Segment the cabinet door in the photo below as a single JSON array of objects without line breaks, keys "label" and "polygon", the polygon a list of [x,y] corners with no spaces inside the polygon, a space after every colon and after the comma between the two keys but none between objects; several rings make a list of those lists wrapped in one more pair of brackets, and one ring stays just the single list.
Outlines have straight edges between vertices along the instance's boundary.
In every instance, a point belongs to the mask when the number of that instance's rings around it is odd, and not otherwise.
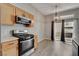
[{"label": "cabinet door", "polygon": [[12,5],[8,4],[0,4],[1,6],[0,10],[1,8],[0,12],[1,10],[1,24],[12,25],[14,24],[15,16],[15,9]]},{"label": "cabinet door", "polygon": [[3,51],[3,55],[6,56],[18,56],[18,49],[15,45],[15,47],[10,48]]},{"label": "cabinet door", "polygon": [[0,57],[2,55],[2,51],[1,42],[0,45]]},{"label": "cabinet door", "polygon": [[34,20],[34,16],[31,14],[29,14],[29,18],[32,20]]},{"label": "cabinet door", "polygon": [[15,41],[10,41],[3,43],[2,44],[2,55],[5,56],[18,56],[18,40],[13,40]]},{"label": "cabinet door", "polygon": [[38,34],[36,32],[34,35],[34,48],[37,49],[38,47]]},{"label": "cabinet door", "polygon": [[27,12],[25,12],[25,17],[28,18],[29,18],[29,13]]},{"label": "cabinet door", "polygon": [[25,16],[24,11],[18,8],[16,8],[16,16]]}]

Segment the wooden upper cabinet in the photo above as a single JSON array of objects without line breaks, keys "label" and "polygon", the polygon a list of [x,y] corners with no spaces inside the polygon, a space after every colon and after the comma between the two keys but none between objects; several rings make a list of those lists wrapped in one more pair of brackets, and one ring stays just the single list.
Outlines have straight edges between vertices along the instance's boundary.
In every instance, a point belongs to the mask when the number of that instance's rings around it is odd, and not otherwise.
[{"label": "wooden upper cabinet", "polygon": [[34,22],[34,16],[31,14],[21,9],[14,6],[10,4],[6,3],[7,4],[0,4],[0,23],[2,24],[9,25],[13,25],[15,22],[15,16],[22,16],[30,19],[32,22],[30,26],[32,26]]},{"label": "wooden upper cabinet", "polygon": [[15,11],[16,15],[17,16],[25,16],[24,11],[16,7],[16,13]]},{"label": "wooden upper cabinet", "polygon": [[29,18],[32,20],[34,20],[34,16],[31,14],[29,14]]},{"label": "wooden upper cabinet", "polygon": [[25,12],[25,17],[30,19],[29,14],[28,12]]},{"label": "wooden upper cabinet", "polygon": [[33,18],[34,20],[34,16],[31,14],[25,11],[20,9],[21,8],[16,8],[16,16],[23,16],[32,20]]},{"label": "wooden upper cabinet", "polygon": [[15,16],[15,9],[12,5],[8,4],[0,4],[0,12],[1,18],[0,16],[1,24],[9,25],[13,25],[14,24]]}]

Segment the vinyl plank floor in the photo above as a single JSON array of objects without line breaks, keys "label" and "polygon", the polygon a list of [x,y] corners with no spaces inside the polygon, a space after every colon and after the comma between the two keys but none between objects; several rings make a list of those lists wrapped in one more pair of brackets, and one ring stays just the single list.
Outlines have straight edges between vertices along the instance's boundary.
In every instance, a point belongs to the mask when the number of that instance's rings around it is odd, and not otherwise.
[{"label": "vinyl plank floor", "polygon": [[40,41],[38,49],[37,49],[29,56],[72,56],[72,44],[70,44],[64,43],[60,41],[56,41],[52,42],[51,40],[45,40],[41,42]]}]

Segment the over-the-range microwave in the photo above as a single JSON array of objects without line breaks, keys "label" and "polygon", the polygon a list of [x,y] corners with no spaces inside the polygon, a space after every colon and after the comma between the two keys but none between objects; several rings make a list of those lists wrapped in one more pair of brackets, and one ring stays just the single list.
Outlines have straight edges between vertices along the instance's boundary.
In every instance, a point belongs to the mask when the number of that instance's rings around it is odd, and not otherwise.
[{"label": "over-the-range microwave", "polygon": [[16,16],[16,23],[20,24],[29,25],[31,24],[31,20],[28,18],[21,16]]}]

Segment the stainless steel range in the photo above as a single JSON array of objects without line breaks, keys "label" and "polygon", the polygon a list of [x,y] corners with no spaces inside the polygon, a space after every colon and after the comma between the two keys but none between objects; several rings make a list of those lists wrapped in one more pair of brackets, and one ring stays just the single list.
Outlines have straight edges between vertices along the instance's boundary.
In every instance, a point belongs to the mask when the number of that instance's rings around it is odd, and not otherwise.
[{"label": "stainless steel range", "polygon": [[19,38],[19,55],[22,55],[27,52],[34,48],[34,35],[32,34],[28,34],[27,31],[23,31],[13,30],[12,33],[12,35]]}]

